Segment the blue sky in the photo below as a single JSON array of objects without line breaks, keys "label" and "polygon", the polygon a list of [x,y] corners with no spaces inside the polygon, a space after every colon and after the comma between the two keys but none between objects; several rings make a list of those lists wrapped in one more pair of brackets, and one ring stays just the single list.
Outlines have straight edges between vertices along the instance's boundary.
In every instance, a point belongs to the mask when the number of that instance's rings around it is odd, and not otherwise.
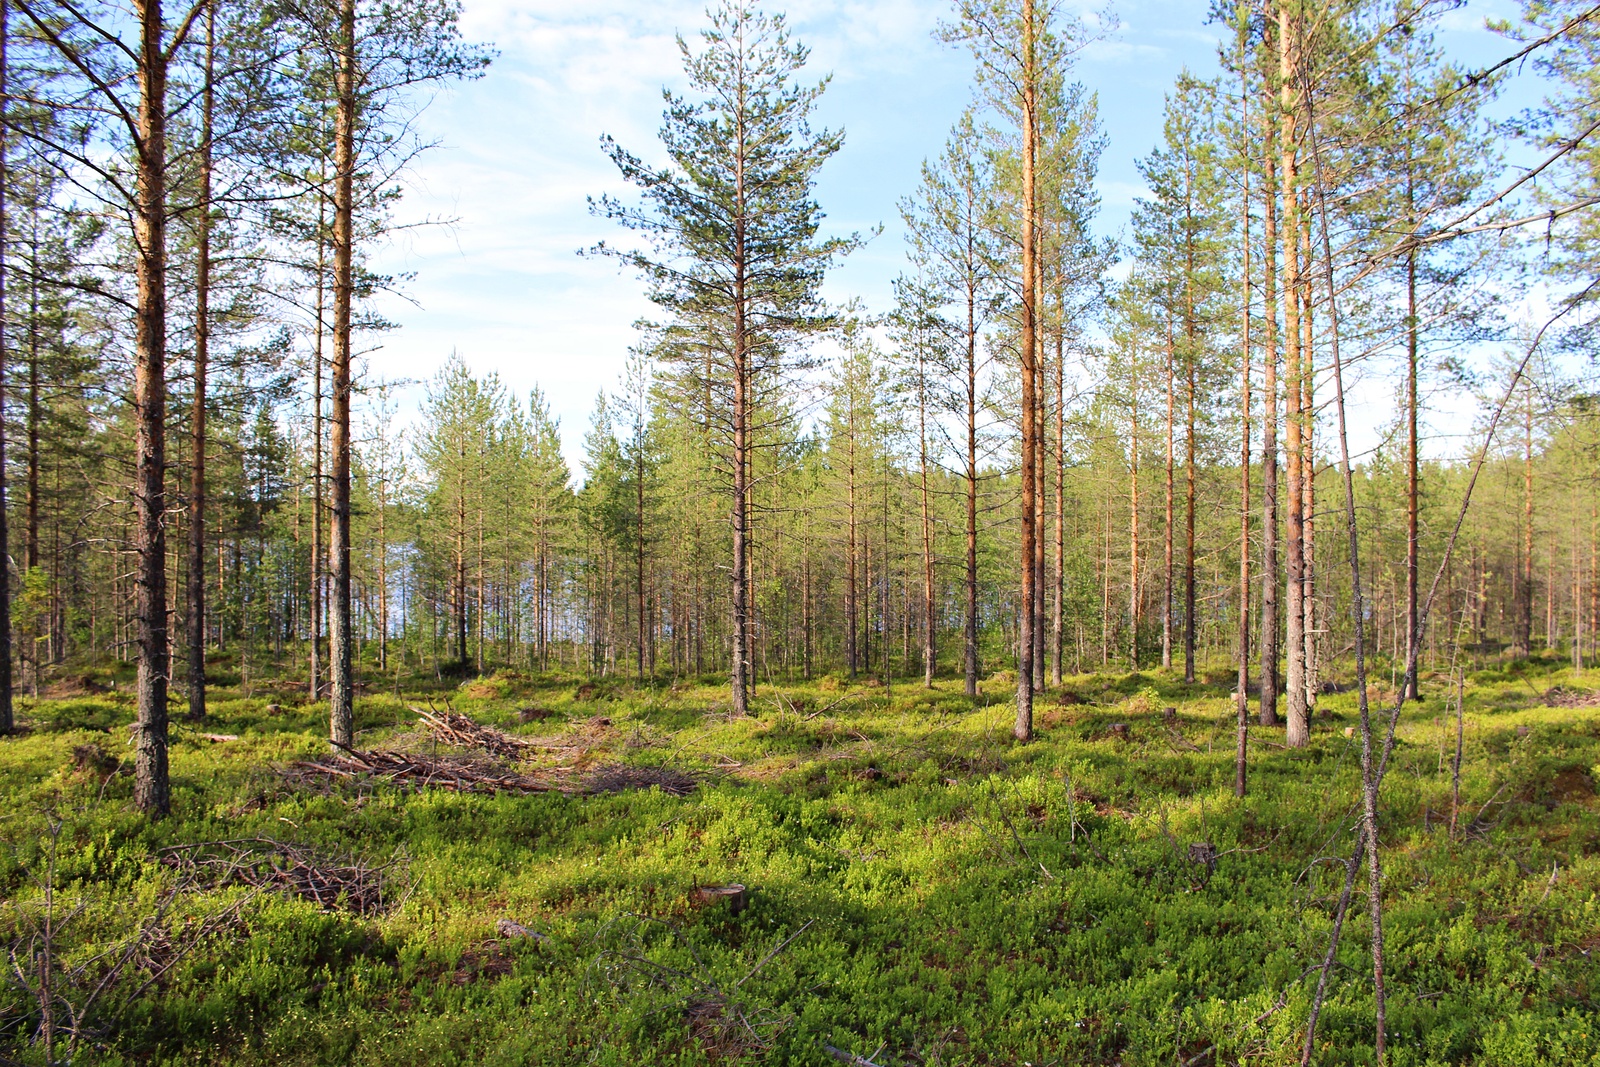
[{"label": "blue sky", "polygon": [[[575,463],[597,390],[614,386],[634,333],[631,322],[650,311],[636,278],[577,252],[617,233],[612,225],[589,215],[586,197],[629,193],[598,146],[602,132],[647,158],[655,155],[663,86],[682,87],[675,33],[692,36],[704,20],[702,0],[467,0],[462,25],[469,39],[494,43],[500,55],[484,78],[441,94],[420,119],[423,136],[437,143],[411,170],[401,220],[452,219],[451,224],[405,229],[377,254],[376,267],[411,274],[404,299],[386,298],[380,309],[401,328],[372,340],[368,377],[426,381],[454,349],[477,371],[494,371],[519,394],[538,384],[561,419],[568,457]],[[970,57],[934,39],[934,28],[950,12],[949,0],[798,0],[785,6],[794,35],[812,48],[810,70],[834,77],[820,107],[821,123],[846,130],[845,147],[824,170],[817,195],[837,232],[885,230],[837,270],[827,286],[831,298],[860,297],[870,308],[885,309],[904,254],[895,201],[914,187],[921,160],[938,152],[953,121],[970,100]],[[1218,28],[1205,24],[1206,0],[1123,0],[1114,7],[1121,25],[1113,37],[1085,52],[1074,75],[1098,94],[1108,141],[1099,178],[1104,233],[1119,234],[1142,187],[1135,163],[1159,138],[1163,96],[1183,66],[1206,73],[1214,69]],[[1506,44],[1483,30],[1484,16],[1513,14],[1509,0],[1474,0],[1446,18],[1443,44],[1464,63],[1504,55]],[[419,390],[411,389],[402,410],[413,410]]]}]

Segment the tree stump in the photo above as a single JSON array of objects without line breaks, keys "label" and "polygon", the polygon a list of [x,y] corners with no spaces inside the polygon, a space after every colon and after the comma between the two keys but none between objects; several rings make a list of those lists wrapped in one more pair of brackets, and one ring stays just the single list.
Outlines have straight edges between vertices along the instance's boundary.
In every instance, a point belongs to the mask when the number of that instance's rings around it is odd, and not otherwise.
[{"label": "tree stump", "polygon": [[1111,733],[1115,738],[1125,741],[1130,739],[1130,729],[1128,723],[1114,723],[1109,726]]},{"label": "tree stump", "polygon": [[1214,872],[1217,860],[1217,852],[1215,846],[1209,842],[1197,842],[1189,844],[1188,851],[1188,857],[1191,862],[1205,866],[1208,876]]},{"label": "tree stump", "polygon": [[696,891],[699,898],[704,905],[713,905],[723,900],[728,903],[730,913],[736,915],[743,911],[748,905],[748,892],[746,886],[738,883],[720,886],[701,886]]},{"label": "tree stump", "polygon": [[1174,707],[1164,707],[1162,714],[1164,721],[1169,724],[1175,723],[1177,719],[1177,709]]}]

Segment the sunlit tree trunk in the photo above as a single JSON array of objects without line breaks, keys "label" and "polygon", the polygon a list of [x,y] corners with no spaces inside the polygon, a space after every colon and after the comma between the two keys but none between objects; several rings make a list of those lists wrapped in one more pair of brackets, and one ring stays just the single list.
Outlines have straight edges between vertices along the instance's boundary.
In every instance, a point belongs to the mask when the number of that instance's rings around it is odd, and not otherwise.
[{"label": "sunlit tree trunk", "polygon": [[[5,411],[9,347],[9,335],[6,329],[5,297],[8,279],[8,204],[6,196],[10,177],[9,158],[9,69],[8,56],[10,3],[0,0],[0,555],[9,544],[7,497]],[[10,734],[15,727],[12,693],[12,637],[10,567],[0,567],[0,734]]]},{"label": "sunlit tree trunk", "polygon": [[[978,581],[977,556],[978,465],[977,416],[979,403],[977,373],[977,348],[978,334],[976,314],[978,296],[975,279],[969,268],[966,279],[965,386],[965,562],[964,569],[965,601],[964,624],[964,684],[966,697],[975,699],[977,695],[978,655]],[[969,266],[976,261],[974,231],[969,225],[967,235],[966,262]],[[969,207],[975,199],[970,188],[965,190]]]},{"label": "sunlit tree trunk", "polygon": [[1140,407],[1139,360],[1138,351],[1130,354],[1130,406],[1129,529],[1129,567],[1130,667],[1136,673],[1140,666],[1139,644],[1143,602],[1141,580],[1140,481]]},{"label": "sunlit tree trunk", "polygon": [[1304,501],[1302,506],[1303,524],[1303,613],[1305,701],[1308,717],[1315,709],[1319,684],[1318,668],[1319,628],[1317,621],[1316,572],[1316,436],[1314,303],[1312,285],[1314,274],[1310,219],[1310,192],[1301,219],[1308,220],[1300,227],[1302,255],[1302,363],[1303,367],[1301,408],[1304,420],[1302,442],[1303,455],[1302,466]]},{"label": "sunlit tree trunk", "polygon": [[1286,742],[1292,747],[1303,747],[1309,741],[1309,710],[1306,704],[1304,575],[1304,417],[1302,394],[1305,375],[1301,327],[1300,219],[1297,174],[1297,42],[1288,0],[1279,0],[1278,16],[1282,105],[1281,148],[1284,216],[1283,237],[1287,387],[1286,494],[1287,634],[1287,686],[1288,708]]},{"label": "sunlit tree trunk", "polygon": [[333,235],[334,255],[334,347],[331,371],[332,412],[330,446],[332,463],[330,552],[331,602],[330,666],[331,682],[330,738],[346,746],[353,742],[353,627],[351,593],[351,421],[355,134],[357,121],[355,0],[339,0],[339,51],[336,75],[335,172]]},{"label": "sunlit tree trunk", "polygon": [[1175,510],[1175,424],[1174,357],[1170,321],[1167,327],[1164,370],[1166,399],[1165,432],[1166,436],[1163,601],[1161,666],[1166,670],[1172,667],[1172,617],[1173,601]]},{"label": "sunlit tree trunk", "polygon": [[[1033,592],[1034,643],[1032,657],[1033,687],[1036,692],[1044,688],[1046,661],[1045,594],[1047,585],[1046,564],[1046,514],[1047,460],[1050,442],[1047,430],[1048,386],[1049,375],[1045,354],[1045,325],[1043,319],[1046,309],[1044,283],[1045,266],[1041,255],[1035,260],[1035,349],[1034,360],[1036,387],[1033,413],[1035,450],[1034,463],[1034,519],[1035,543]],[[1041,220],[1036,227],[1036,245],[1044,246]]]},{"label": "sunlit tree trunk", "polygon": [[1035,0],[1023,0],[1021,109],[1022,170],[1021,209],[1021,326],[1020,349],[1021,375],[1021,534],[1020,541],[1021,575],[1016,712],[1013,734],[1019,740],[1030,740],[1033,726],[1033,662],[1036,620],[1035,612],[1037,575],[1036,474],[1038,451],[1035,416],[1038,389],[1036,360],[1038,320],[1036,275],[1038,270],[1036,177],[1039,118],[1037,105],[1041,79],[1038,49],[1038,13]]},{"label": "sunlit tree trunk", "polygon": [[318,190],[319,214],[317,231],[316,335],[313,347],[313,416],[312,421],[313,453],[310,560],[310,636],[308,697],[313,701],[320,699],[322,692],[321,638],[323,631],[323,578],[324,570],[323,503],[324,499],[323,456],[323,382],[326,282],[326,197]]},{"label": "sunlit tree trunk", "polygon": [[[1244,798],[1247,790],[1247,753],[1249,710],[1250,614],[1251,560],[1250,548],[1251,470],[1251,408],[1252,330],[1250,188],[1249,146],[1250,138],[1248,66],[1240,62],[1240,132],[1245,146],[1240,205],[1242,228],[1240,388],[1240,545],[1237,642],[1235,795]],[[1240,30],[1241,61],[1248,33],[1248,22]]]},{"label": "sunlit tree trunk", "polygon": [[937,616],[932,518],[930,505],[929,460],[927,433],[927,400],[928,390],[925,354],[920,346],[918,352],[919,481],[923,583],[923,667],[925,688],[933,689],[937,663]]},{"label": "sunlit tree trunk", "polygon": [[[1052,656],[1052,685],[1060,687],[1063,681],[1063,642],[1065,575],[1065,422],[1064,321],[1056,331],[1055,376],[1055,482],[1054,517],[1055,531],[1051,650]],[[1064,292],[1060,303],[1064,309]]]},{"label": "sunlit tree trunk", "polygon": [[206,714],[205,602],[207,382],[210,333],[211,243],[214,88],[213,77],[215,46],[215,0],[207,6],[201,117],[197,233],[196,293],[193,401],[191,424],[191,463],[188,508],[187,621],[189,717],[202,720]]},{"label": "sunlit tree trunk", "polygon": [[1530,378],[1525,387],[1524,422],[1523,490],[1517,584],[1514,598],[1515,624],[1514,637],[1515,653],[1520,656],[1528,656],[1531,652],[1534,590],[1533,585],[1533,529],[1534,511],[1533,488],[1533,431],[1534,397],[1533,385]]},{"label": "sunlit tree trunk", "polygon": [[169,658],[165,527],[166,309],[166,96],[168,57],[163,48],[163,21],[160,0],[136,0],[134,12],[140,26],[137,186],[134,225],[137,302],[133,399],[136,415],[133,543],[137,570],[136,610],[139,657],[136,687],[136,758],[134,798],[137,808],[156,817],[169,813],[171,805],[167,747]]},{"label": "sunlit tree trunk", "polygon": [[1263,377],[1262,400],[1262,528],[1259,722],[1266,726],[1277,725],[1277,694],[1279,683],[1279,563],[1278,540],[1278,338],[1276,269],[1277,259],[1277,194],[1274,155],[1276,126],[1270,92],[1266,94],[1262,111],[1262,154],[1265,165],[1262,194],[1263,220],[1263,307],[1264,329],[1262,361]]}]

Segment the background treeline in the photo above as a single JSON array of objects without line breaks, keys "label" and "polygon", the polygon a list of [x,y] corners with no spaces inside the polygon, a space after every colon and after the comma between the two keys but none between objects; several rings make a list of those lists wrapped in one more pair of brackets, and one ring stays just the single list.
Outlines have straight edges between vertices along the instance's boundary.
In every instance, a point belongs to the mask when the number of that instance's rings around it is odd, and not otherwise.
[{"label": "background treeline", "polygon": [[[97,658],[140,663],[141,780],[163,778],[168,677],[186,686],[190,713],[203,716],[205,671],[296,673],[332,706],[332,738],[347,744],[356,681],[513,668],[648,676],[729,675],[741,710],[753,685],[833,673],[891,680],[1018,671],[1020,733],[1035,690],[1093,665],[1241,674],[1267,723],[1285,701],[1291,744],[1356,639],[1337,438],[1335,359],[1382,442],[1354,468],[1366,643],[1397,687],[1413,640],[1428,670],[1461,655],[1600,655],[1600,435],[1593,380],[1596,11],[1581,3],[1531,3],[1503,33],[1514,63],[1468,71],[1440,52],[1431,34],[1452,3],[1291,0],[1215,5],[1225,45],[1214,69],[1178,79],[1126,241],[1096,237],[1095,172],[1104,143],[1095,94],[1073,79],[1073,58],[1111,28],[1029,0],[962,1],[939,32],[975,57],[974,103],[900,205],[910,240],[895,307],[875,314],[822,301],[822,278],[860,239],[825,236],[813,181],[843,139],[806,121],[824,86],[799,80],[807,55],[778,17],[733,3],[684,54],[691,95],[669,99],[659,169],[607,139],[604,147],[642,198],[595,203],[642,245],[598,247],[639,271],[660,311],[585,428],[557,426],[542,395],[521,396],[452,357],[430,382],[418,417],[400,418],[400,386],[359,374],[364,299],[393,282],[363,269],[363,252],[389,225],[399,171],[422,146],[408,124],[428,86],[482,70],[487,53],[460,40],[452,3],[139,4],[131,10],[8,0],[3,75],[5,514],[15,684],[38,688],[56,666]],[[1418,623],[1469,477],[1482,422],[1505,407],[1427,627]],[[1507,119],[1496,95],[1519,69],[1543,78],[1542,103]],[[583,433],[581,470],[563,460],[562,435]]]}]

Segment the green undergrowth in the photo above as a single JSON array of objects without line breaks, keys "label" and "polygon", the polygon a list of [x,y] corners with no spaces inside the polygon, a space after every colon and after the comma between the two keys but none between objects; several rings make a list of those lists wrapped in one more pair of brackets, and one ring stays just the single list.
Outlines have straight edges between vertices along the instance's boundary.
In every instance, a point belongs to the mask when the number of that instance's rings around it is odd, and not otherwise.
[{"label": "green undergrowth", "polygon": [[[1360,773],[1354,694],[1322,696],[1309,748],[1285,749],[1282,728],[1251,726],[1249,796],[1233,796],[1234,706],[1220,668],[1216,684],[1185,685],[1163,673],[1079,675],[1039,699],[1036,740],[1013,743],[1007,679],[994,678],[972,702],[958,682],[854,684],[842,679],[760,690],[752,717],[733,718],[716,679],[652,686],[502,674],[449,687],[375,689],[359,702],[358,746],[439,753],[407,707],[432,703],[541,742],[524,774],[624,764],[690,771],[701,785],[685,797],[654,788],[592,795],[477,795],[358,782],[318,789],[284,780],[284,767],[325,753],[323,711],[258,681],[216,690],[207,723],[173,722],[173,817],[153,824],[132,812],[127,684],[21,703],[25,732],[0,742],[0,924],[11,950],[12,981],[0,991],[0,1042],[13,1062],[45,1063],[43,1003],[51,1003],[56,1061],[117,1064],[830,1064],[828,1046],[882,1065],[1295,1063],[1339,891]],[[1438,676],[1403,716],[1382,814],[1392,1064],[1600,1064],[1595,950],[1600,948],[1599,673],[1538,665],[1468,674],[1460,812],[1450,834],[1454,718]],[[385,899],[372,910],[182,876],[163,849],[218,840],[282,842],[323,863],[378,869]],[[1373,1063],[1369,913],[1357,894],[1318,1031],[1316,1063]],[[745,884],[748,907],[702,901],[697,886]]]}]

